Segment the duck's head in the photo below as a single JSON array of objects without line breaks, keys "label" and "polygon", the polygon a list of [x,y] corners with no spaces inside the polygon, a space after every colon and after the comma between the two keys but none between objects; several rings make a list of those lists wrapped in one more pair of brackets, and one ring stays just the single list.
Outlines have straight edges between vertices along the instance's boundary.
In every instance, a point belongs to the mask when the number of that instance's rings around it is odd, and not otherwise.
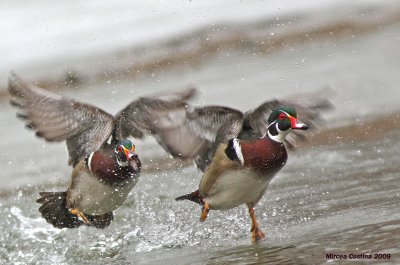
[{"label": "duck's head", "polygon": [[268,129],[268,135],[271,139],[282,143],[284,139],[291,129],[304,130],[308,129],[309,126],[301,122],[297,117],[297,113],[295,109],[291,107],[285,106],[276,109],[272,112],[268,120],[269,124]]},{"label": "duck's head", "polygon": [[140,168],[140,161],[137,154],[135,152],[135,146],[130,140],[126,139],[127,140],[123,140],[116,145],[115,149],[115,153],[116,159],[120,167],[125,167],[129,165],[137,172]]}]

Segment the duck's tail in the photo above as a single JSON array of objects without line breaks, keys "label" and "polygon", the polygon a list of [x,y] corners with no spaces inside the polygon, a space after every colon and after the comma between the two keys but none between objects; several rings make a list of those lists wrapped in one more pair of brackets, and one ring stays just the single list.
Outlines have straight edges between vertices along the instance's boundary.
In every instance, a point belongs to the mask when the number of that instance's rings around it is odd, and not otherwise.
[{"label": "duck's tail", "polygon": [[[40,192],[39,194],[41,197],[36,201],[42,205],[39,209],[44,219],[55,227],[58,228],[76,228],[80,226],[86,224],[77,217],[78,216],[72,214],[67,207],[66,200],[67,192]],[[108,226],[113,219],[113,213],[112,212],[99,216],[85,215],[89,221],[87,225],[96,227],[97,228],[104,228]]]},{"label": "duck's tail", "polygon": [[202,206],[204,205],[204,201],[199,192],[199,190],[197,190],[193,192],[179,197],[175,198],[176,201],[185,200],[189,200],[194,202]]}]

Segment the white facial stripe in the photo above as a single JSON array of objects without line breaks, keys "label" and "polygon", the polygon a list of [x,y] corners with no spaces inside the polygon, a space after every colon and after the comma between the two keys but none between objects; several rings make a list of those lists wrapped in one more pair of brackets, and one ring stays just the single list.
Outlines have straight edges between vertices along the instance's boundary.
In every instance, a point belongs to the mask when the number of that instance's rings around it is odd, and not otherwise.
[{"label": "white facial stripe", "polygon": [[269,138],[277,142],[282,143],[283,143],[284,140],[287,135],[291,129],[289,129],[285,131],[281,131],[278,126],[278,123],[276,123],[276,127],[278,134],[276,135],[270,135],[272,134],[268,131],[267,131]]},{"label": "white facial stripe", "polygon": [[289,132],[291,130],[287,130],[287,131],[280,132],[279,134],[274,136],[270,134],[269,130],[268,133],[269,138],[277,142],[282,143],[284,140],[286,136]]},{"label": "white facial stripe", "polygon": [[233,146],[235,150],[237,156],[242,166],[243,164],[244,166],[244,160],[240,145],[238,139],[235,138],[233,141]]},{"label": "white facial stripe", "polygon": [[269,129],[269,127],[276,123],[276,121],[274,121],[268,125],[267,129]]},{"label": "white facial stripe", "polygon": [[280,132],[281,134],[281,129],[280,131],[279,126],[277,122],[276,125],[277,126],[275,126],[279,136]]},{"label": "white facial stripe", "polygon": [[89,156],[88,159],[88,167],[91,172],[91,163],[94,153],[93,151]]},{"label": "white facial stripe", "polygon": [[290,115],[286,112],[281,110],[281,112],[285,113],[288,117],[291,117],[291,115]]},{"label": "white facial stripe", "polygon": [[[117,162],[120,167],[124,167],[128,166],[129,162],[128,164],[128,161],[122,162],[121,160],[120,162],[119,156],[119,152],[117,151],[116,150],[115,154]],[[123,145],[120,145],[122,148],[125,156],[125,152],[126,148]]]},{"label": "white facial stripe", "polygon": [[128,166],[128,161],[123,162],[121,161],[117,158],[117,162],[119,166],[123,167]]},{"label": "white facial stripe", "polygon": [[[291,128],[285,131],[282,131],[279,129],[277,121],[276,120],[270,124],[269,125],[267,131],[267,133],[270,139],[271,139],[278,142],[283,143],[284,140],[288,133],[290,132]],[[277,135],[271,135],[271,134],[268,129],[269,129],[270,126],[274,125],[275,123],[276,129],[278,133]],[[289,118],[293,116],[290,115],[286,112],[282,110],[280,110],[281,112],[286,114]]]}]

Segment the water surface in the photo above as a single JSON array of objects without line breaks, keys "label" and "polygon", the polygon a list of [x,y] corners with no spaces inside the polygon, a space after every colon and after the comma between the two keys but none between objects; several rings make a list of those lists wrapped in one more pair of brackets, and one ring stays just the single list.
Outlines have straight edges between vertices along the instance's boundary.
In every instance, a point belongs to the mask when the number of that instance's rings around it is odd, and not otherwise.
[{"label": "water surface", "polygon": [[[400,230],[400,167],[398,161],[400,134],[398,117],[400,92],[398,88],[399,50],[399,26],[385,26],[378,32],[333,41],[321,41],[291,46],[266,56],[254,55],[233,51],[211,59],[196,69],[176,69],[155,74],[147,78],[106,82],[63,91],[66,95],[94,104],[114,113],[134,98],[144,94],[179,87],[192,83],[199,87],[201,94],[193,104],[225,104],[245,111],[268,99],[330,86],[338,94],[332,99],[337,109],[326,116],[327,126],[343,126],[356,129],[372,117],[385,117],[389,124],[383,131],[379,130],[380,123],[372,123],[366,133],[376,130],[379,134],[366,137],[351,134],[345,139],[337,135],[336,142],[309,144],[290,154],[288,163],[274,180],[256,209],[261,225],[267,236],[266,240],[257,245],[250,244],[250,222],[245,206],[222,212],[213,210],[205,223],[199,223],[200,207],[189,202],[174,202],[175,197],[196,189],[201,174],[193,167],[181,166],[171,161],[165,169],[163,164],[143,172],[141,178],[124,205],[115,211],[115,219],[108,228],[101,230],[84,227],[72,230],[58,230],[47,224],[40,216],[37,202],[38,192],[46,190],[63,191],[67,187],[71,170],[67,165],[66,144],[50,144],[34,137],[33,133],[23,129],[23,122],[15,119],[15,110],[5,101],[0,102],[0,209],[1,213],[0,258],[3,264],[71,264],[77,262],[83,264],[270,264],[351,264],[352,260],[328,260],[326,254],[391,254],[391,260],[373,260],[378,264],[400,264],[399,234]],[[168,157],[152,139],[137,143],[137,149],[144,161],[164,159]],[[393,117],[392,125],[388,117]]]}]

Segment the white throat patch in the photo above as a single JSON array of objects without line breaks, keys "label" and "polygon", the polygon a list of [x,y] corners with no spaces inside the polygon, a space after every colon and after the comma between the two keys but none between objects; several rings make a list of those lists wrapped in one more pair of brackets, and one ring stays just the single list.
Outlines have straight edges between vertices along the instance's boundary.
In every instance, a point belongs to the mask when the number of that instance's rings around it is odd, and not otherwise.
[{"label": "white throat patch", "polygon": [[274,136],[267,130],[267,135],[268,133],[269,138],[277,142],[282,143],[287,135],[290,131],[291,129],[286,130],[288,131],[281,131],[278,126],[278,123],[274,122],[267,126],[269,127],[275,125],[277,130],[278,134]]},{"label": "white throat patch", "polygon": [[128,164],[128,161],[123,162],[118,159],[118,156],[116,159],[118,164],[120,167],[124,167],[128,166],[129,162]]}]

